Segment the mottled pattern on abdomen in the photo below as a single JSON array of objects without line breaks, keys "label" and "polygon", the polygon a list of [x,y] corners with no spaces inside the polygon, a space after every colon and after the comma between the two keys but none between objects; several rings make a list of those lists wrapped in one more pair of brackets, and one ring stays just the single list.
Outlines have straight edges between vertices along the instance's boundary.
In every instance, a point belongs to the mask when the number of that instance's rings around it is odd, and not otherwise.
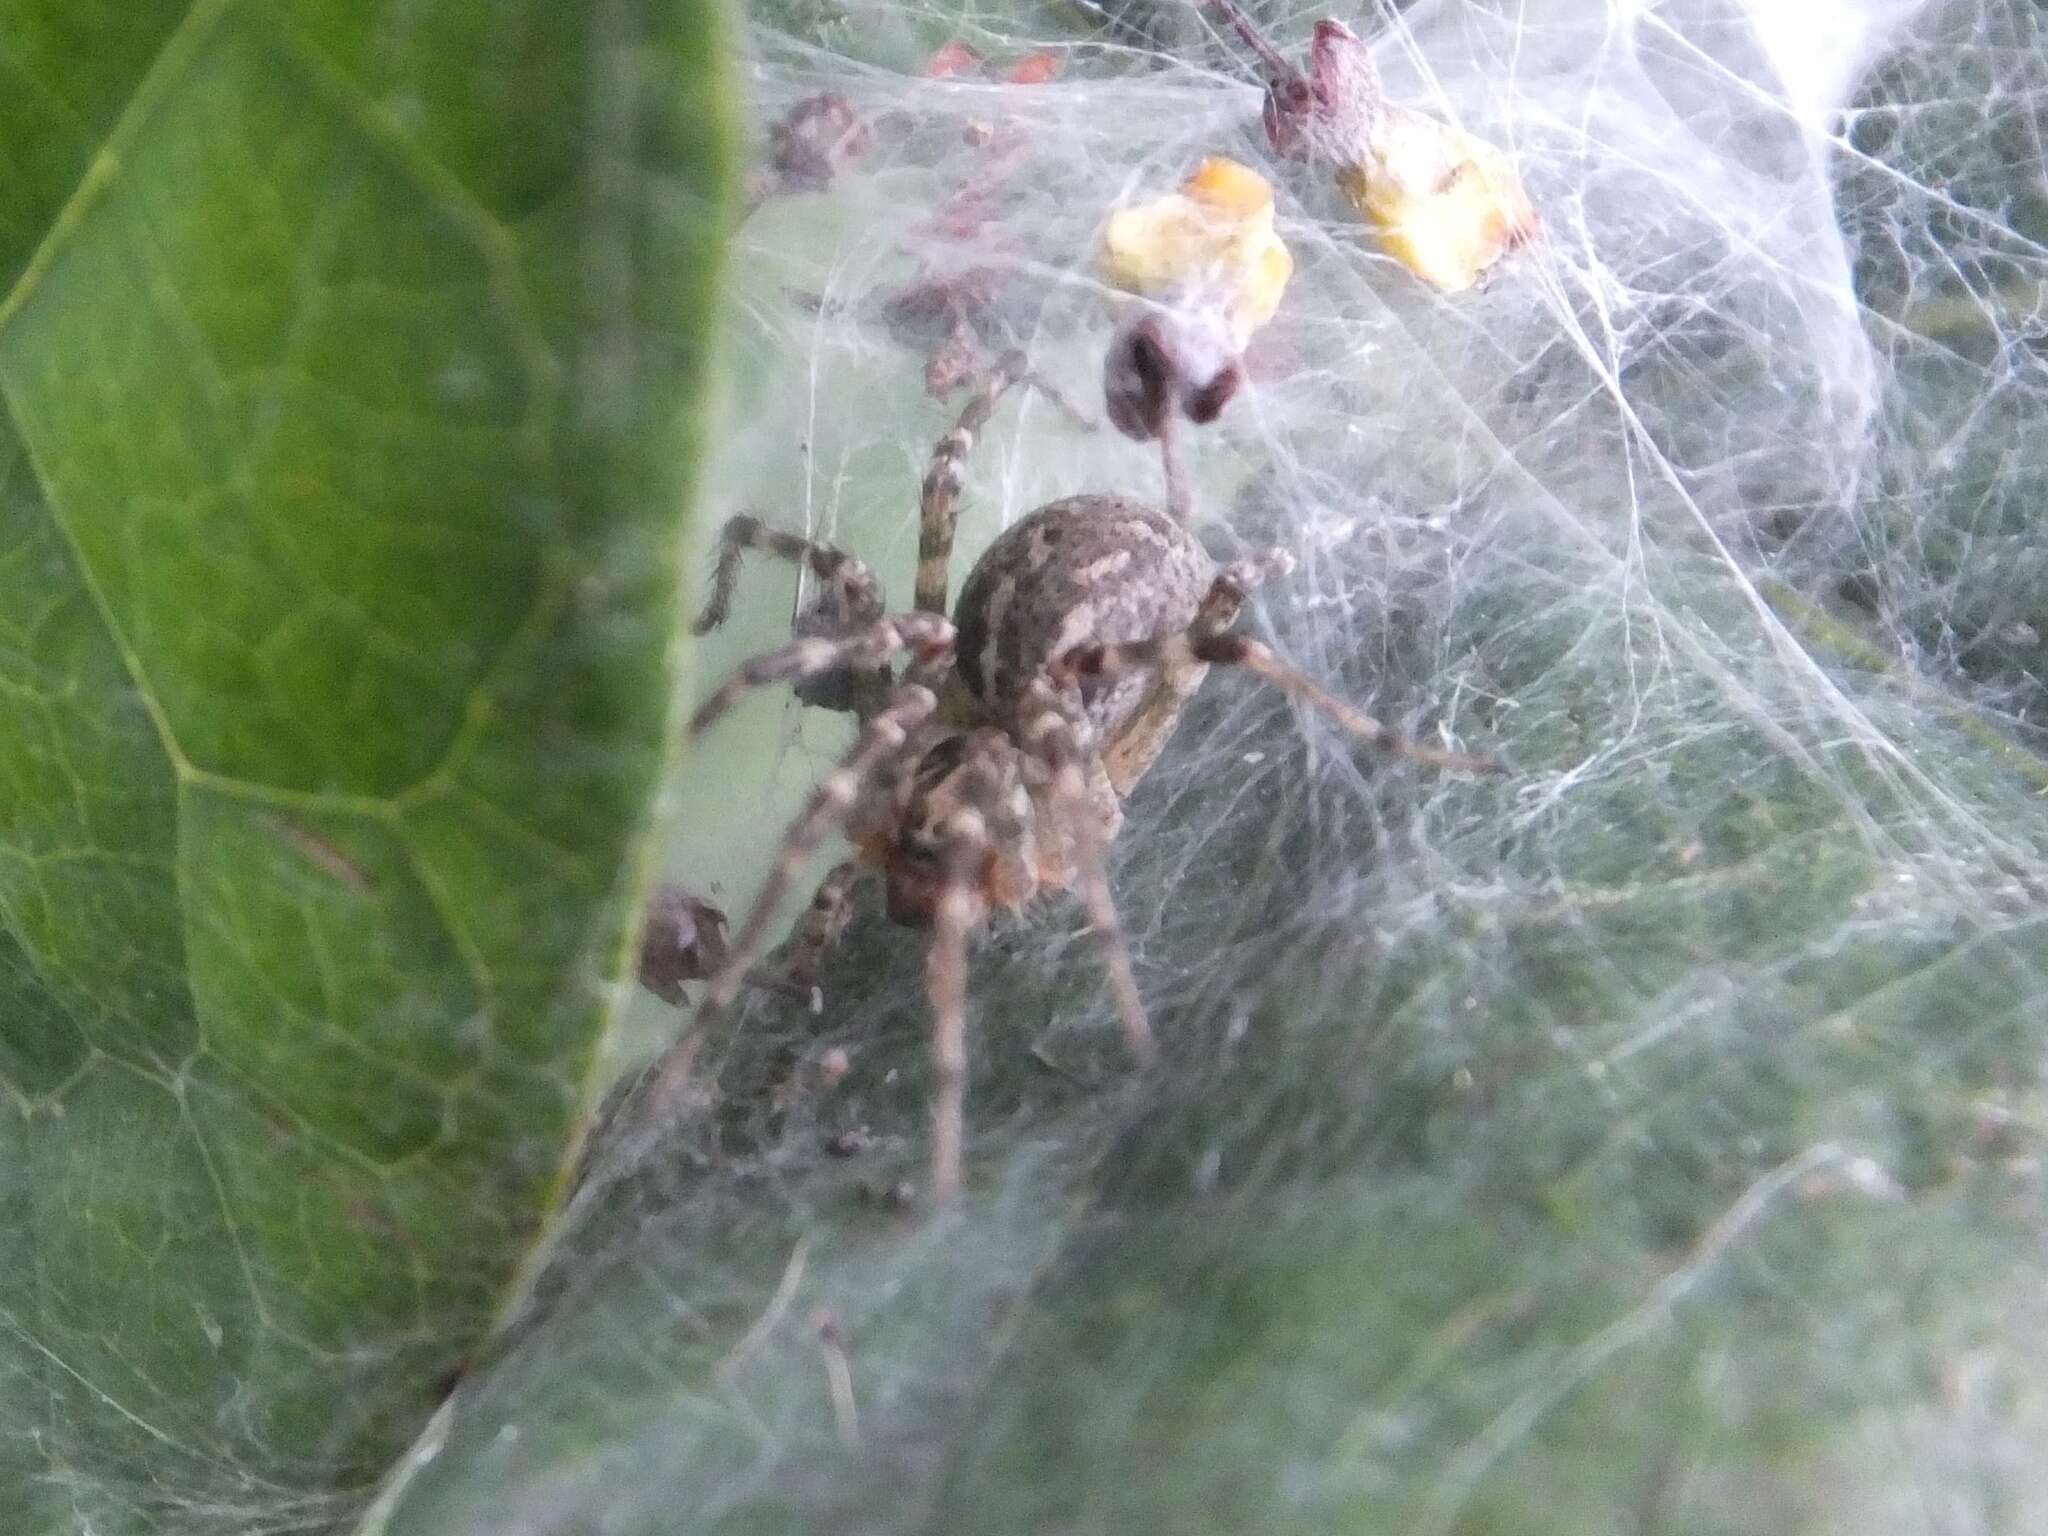
[{"label": "mottled pattern on abdomen", "polygon": [[[982,555],[962,588],[953,618],[958,632],[957,665],[961,676],[994,722],[1009,726],[1026,685],[1050,660],[1079,644],[1133,642],[1189,625],[1215,573],[1214,563],[1192,533],[1164,512],[1115,495],[1081,495],[1042,506],[1005,531]],[[1150,673],[1134,673],[1111,680],[1090,679],[1084,687],[1084,704],[1099,741],[1112,740],[1150,687]]]}]

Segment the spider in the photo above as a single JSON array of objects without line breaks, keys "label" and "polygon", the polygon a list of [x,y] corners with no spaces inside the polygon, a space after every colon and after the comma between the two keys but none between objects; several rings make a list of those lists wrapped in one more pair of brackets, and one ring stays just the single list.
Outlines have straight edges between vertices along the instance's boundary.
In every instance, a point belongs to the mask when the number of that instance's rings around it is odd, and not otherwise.
[{"label": "spider", "polygon": [[923,479],[913,611],[889,613],[874,572],[851,554],[741,515],[724,525],[708,602],[694,629],[701,635],[725,620],[744,556],[756,552],[803,566],[822,584],[832,625],[745,661],[698,709],[687,730],[701,736],[752,689],[842,676],[847,685],[810,696],[859,718],[859,736],[787,828],[774,866],[709,981],[690,1040],[733,1001],[795,876],[827,836],[842,829],[855,852],[823,878],[796,936],[789,978],[806,986],[844,925],[855,880],[878,871],[891,920],[932,931],[925,980],[931,1011],[930,1201],[943,1207],[959,1194],[965,1126],[967,941],[995,911],[1021,909],[1043,893],[1079,888],[1098,937],[1130,1054],[1142,1065],[1156,1052],[1104,869],[1104,849],[1121,828],[1123,799],[1154,762],[1211,666],[1240,668],[1317,707],[1365,744],[1456,771],[1492,771],[1492,762],[1411,742],[1327,691],[1259,642],[1228,630],[1254,587],[1293,568],[1284,550],[1219,568],[1183,520],[1119,494],[1081,494],[1040,506],[999,535],[969,572],[950,621],[944,611],[965,460],[1006,390],[1031,378],[1020,353],[1002,356],[933,451]]}]

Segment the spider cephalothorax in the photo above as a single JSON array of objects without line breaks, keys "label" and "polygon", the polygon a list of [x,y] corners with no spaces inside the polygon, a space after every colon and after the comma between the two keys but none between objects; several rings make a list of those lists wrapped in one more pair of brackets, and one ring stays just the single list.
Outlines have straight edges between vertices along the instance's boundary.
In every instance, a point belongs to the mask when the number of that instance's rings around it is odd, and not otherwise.
[{"label": "spider cephalothorax", "polygon": [[1020,908],[1041,893],[1079,887],[1101,940],[1130,1048],[1143,1061],[1153,1045],[1103,868],[1103,848],[1121,827],[1121,800],[1150,767],[1212,664],[1241,667],[1318,706],[1367,743],[1445,766],[1482,770],[1489,763],[1410,743],[1323,690],[1259,643],[1227,631],[1253,587],[1293,566],[1284,551],[1220,568],[1182,520],[1119,495],[1080,495],[1041,506],[1000,535],[967,576],[952,622],[944,614],[963,460],[1005,389],[1028,378],[1021,356],[1005,357],[936,448],[923,482],[914,611],[889,614],[870,568],[846,553],[744,517],[728,522],[700,631],[724,619],[745,553],[758,551],[801,564],[830,592],[837,633],[814,633],[749,660],[698,709],[690,731],[704,731],[752,688],[845,676],[846,687],[809,695],[859,717],[859,737],[790,827],[777,862],[707,986],[705,1015],[727,1006],[748,974],[795,875],[826,836],[842,829],[855,852],[823,881],[802,924],[787,977],[806,987],[844,924],[850,888],[865,871],[881,875],[891,918],[933,931],[926,985],[934,1010],[933,1200],[944,1203],[959,1187],[964,1119],[966,944],[971,933],[995,910]]}]

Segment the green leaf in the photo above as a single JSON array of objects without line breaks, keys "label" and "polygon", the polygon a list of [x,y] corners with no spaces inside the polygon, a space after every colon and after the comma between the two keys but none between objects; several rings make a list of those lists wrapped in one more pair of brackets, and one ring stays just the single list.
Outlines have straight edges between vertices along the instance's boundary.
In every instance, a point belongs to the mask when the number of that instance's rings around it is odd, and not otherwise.
[{"label": "green leaf", "polygon": [[5,0],[0,17],[0,823],[0,1481],[0,1526],[11,1532],[318,1529],[345,1521],[508,1301],[574,1157],[647,868],[651,797],[667,758],[681,545],[703,439],[707,362],[736,150],[723,9],[712,0],[254,4]]}]

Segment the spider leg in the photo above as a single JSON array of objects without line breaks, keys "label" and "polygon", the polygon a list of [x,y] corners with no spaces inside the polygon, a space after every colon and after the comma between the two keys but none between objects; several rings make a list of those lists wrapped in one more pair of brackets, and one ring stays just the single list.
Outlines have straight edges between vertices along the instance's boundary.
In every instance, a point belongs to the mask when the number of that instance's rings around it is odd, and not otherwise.
[{"label": "spider leg", "polygon": [[1286,549],[1276,546],[1264,550],[1254,558],[1232,562],[1217,573],[1201,602],[1192,629],[1204,633],[1219,633],[1234,622],[1250,594],[1269,581],[1283,579],[1292,573],[1296,565],[1295,557]]},{"label": "spider leg", "polygon": [[951,659],[953,640],[953,626],[940,615],[906,614],[884,618],[862,629],[843,636],[805,638],[748,659],[698,709],[688,725],[688,736],[700,735],[725,715],[748,691],[782,681],[797,682],[838,668],[871,669],[883,666],[904,650],[934,666]]},{"label": "spider leg", "polygon": [[697,1018],[700,1025],[728,1006],[758,955],[759,947],[777,906],[812,853],[852,814],[864,786],[876,770],[901,751],[909,737],[936,710],[936,697],[927,689],[910,684],[898,690],[887,706],[864,725],[855,743],[813,792],[786,832],[773,867],[729,944],[722,964],[710,980]]},{"label": "spider leg", "polygon": [[946,611],[948,579],[965,460],[972,449],[976,435],[987,425],[1004,392],[1027,376],[1024,354],[1014,351],[1004,354],[978,386],[954,425],[935,445],[921,484],[919,550],[913,604],[918,611],[943,615]]},{"label": "spider leg", "polygon": [[[701,636],[725,622],[746,552],[756,551],[793,563],[817,578],[818,588],[796,613],[792,626],[795,637],[836,639],[881,620],[885,611],[880,583],[865,563],[833,546],[772,527],[745,513],[729,520],[721,530],[718,556],[706,604],[691,631]],[[867,718],[884,703],[892,679],[885,667],[859,670],[840,669],[794,683],[794,693],[803,704]]]},{"label": "spider leg", "polygon": [[1014,742],[1000,731],[986,728],[976,736],[983,755],[978,761],[974,785],[993,845],[994,858],[991,870],[996,902],[1019,905],[1038,890],[1037,833],[1028,792],[1023,785],[1022,758]]},{"label": "spider leg", "polygon": [[691,1021],[643,1076],[649,1118],[662,1121],[683,1101],[696,1051],[707,1027],[717,1020],[752,974],[759,946],[777,905],[812,852],[853,813],[865,783],[904,746],[912,734],[937,708],[931,691],[911,684],[898,689],[886,707],[865,723],[855,743],[813,793],[785,833],[774,865],[733,938],[727,942]]},{"label": "spider leg", "polygon": [[1107,877],[1102,833],[1096,808],[1090,801],[1082,764],[1094,748],[1083,716],[1061,698],[1042,677],[1032,683],[1026,695],[1021,733],[1024,747],[1050,768],[1055,801],[1072,841],[1083,897],[1103,949],[1105,966],[1131,1054],[1139,1064],[1150,1064],[1157,1049],[1135,979],[1131,956]]},{"label": "spider leg", "polygon": [[1014,385],[1024,383],[1039,391],[1080,429],[1094,431],[1095,422],[1071,403],[1051,382],[1031,370],[1022,351],[1004,352],[976,388],[951,429],[936,442],[921,483],[919,552],[914,591],[914,609],[943,615],[947,608],[950,563],[957,523],[964,462],[1004,394]]},{"label": "spider leg", "polygon": [[1111,675],[1135,668],[1157,666],[1174,671],[1200,664],[1241,667],[1319,709],[1354,737],[1379,750],[1451,770],[1470,773],[1498,773],[1503,767],[1493,759],[1448,751],[1412,741],[1328,691],[1259,642],[1235,633],[1204,633],[1191,629],[1124,644],[1082,646],[1068,652],[1055,664],[1058,671],[1068,676]]},{"label": "spider leg", "polygon": [[803,916],[786,974],[791,985],[807,993],[818,1004],[817,979],[823,957],[840,939],[851,916],[850,897],[862,869],[858,860],[847,860],[834,867],[822,880]]},{"label": "spider leg", "polygon": [[879,582],[867,564],[833,546],[769,526],[750,514],[740,514],[727,521],[720,532],[717,560],[705,606],[693,625],[691,633],[702,636],[726,621],[745,555],[752,550],[807,568],[825,587],[836,590],[849,628],[869,626],[883,616],[883,599]]},{"label": "spider leg", "polygon": [[933,911],[933,935],[926,968],[926,985],[932,1011],[931,1204],[941,1209],[957,1198],[962,1178],[967,1072],[965,1024],[968,936],[981,914],[976,889],[979,871],[990,845],[984,817],[972,807],[962,807],[946,820],[943,883]]}]

